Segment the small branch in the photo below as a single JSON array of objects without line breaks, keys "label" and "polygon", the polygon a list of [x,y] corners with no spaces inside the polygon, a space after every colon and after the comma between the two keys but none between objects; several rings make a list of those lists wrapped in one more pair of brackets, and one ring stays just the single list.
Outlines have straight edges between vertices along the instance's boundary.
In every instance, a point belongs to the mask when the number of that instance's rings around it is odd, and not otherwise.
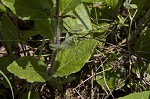
[{"label": "small branch", "polygon": [[[89,77],[81,83],[75,88],[73,89],[76,89],[80,87],[82,86],[80,85],[82,85],[93,77],[99,74],[102,74],[103,72],[104,71],[100,71],[102,72],[95,73]],[[106,58],[102,63],[100,66],[102,66],[102,64],[106,62],[108,58]],[[110,70],[113,68],[107,68],[109,69],[105,69],[104,72]],[[97,72],[97,70],[95,71]]]}]

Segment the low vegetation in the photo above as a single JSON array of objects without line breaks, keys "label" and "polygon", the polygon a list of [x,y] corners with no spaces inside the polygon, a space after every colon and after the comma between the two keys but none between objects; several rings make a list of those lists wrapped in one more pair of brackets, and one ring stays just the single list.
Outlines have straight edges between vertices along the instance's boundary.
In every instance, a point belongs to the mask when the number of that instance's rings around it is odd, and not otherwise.
[{"label": "low vegetation", "polygon": [[122,99],[142,99],[140,98],[149,99],[150,97],[150,32],[150,4],[149,0],[0,0],[0,61],[0,97],[3,99],[59,99],[115,99],[117,98]]}]

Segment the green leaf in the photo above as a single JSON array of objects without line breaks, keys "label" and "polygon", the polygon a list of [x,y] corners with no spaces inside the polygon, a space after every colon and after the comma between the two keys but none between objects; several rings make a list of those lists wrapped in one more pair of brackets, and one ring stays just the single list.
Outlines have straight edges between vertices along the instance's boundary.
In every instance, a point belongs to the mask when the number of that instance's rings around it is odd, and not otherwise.
[{"label": "green leaf", "polygon": [[4,5],[5,5],[13,11],[13,13],[14,13],[20,17],[25,20],[32,19],[46,19],[47,17],[42,5],[39,1],[40,0],[1,0]]},{"label": "green leaf", "polygon": [[5,73],[9,72],[7,70],[7,66],[11,64],[13,62],[13,58],[11,57],[0,57],[0,70],[4,72]]},{"label": "green leaf", "polygon": [[40,33],[36,30],[30,30],[28,31],[27,31],[23,33],[22,33],[21,37],[23,40],[27,40],[33,36],[38,34]]},{"label": "green leaf", "polygon": [[9,18],[9,17],[3,14],[1,18],[1,22],[2,32],[0,34],[2,38],[4,41],[5,48],[11,53],[12,51],[12,47],[14,43],[18,38],[18,34],[19,36],[18,31],[17,29]]},{"label": "green leaf", "polygon": [[67,25],[65,26],[69,31],[74,32],[82,32],[80,31],[84,32],[82,31],[92,30],[92,25],[89,15],[89,10],[87,6],[83,4],[79,4],[81,5],[78,5],[75,9],[74,13],[69,13],[67,14],[72,15],[76,17],[76,19],[69,18],[65,18],[64,20]]},{"label": "green leaf", "polygon": [[1,0],[1,2],[9,8],[14,12],[15,12],[15,9],[13,3],[14,5],[15,0]]},{"label": "green leaf", "polygon": [[51,22],[51,20],[50,20],[46,19],[48,20],[37,20],[35,21],[36,27],[40,34],[46,38],[51,39],[49,40],[53,40],[54,36],[54,27]]},{"label": "green leaf", "polygon": [[134,9],[137,9],[138,8],[136,4],[130,4],[130,7]]},{"label": "green leaf", "polygon": [[140,92],[127,95],[128,96],[117,98],[120,99],[150,99],[150,91],[142,91],[144,92]]},{"label": "green leaf", "polygon": [[74,46],[75,42],[73,37],[69,37],[67,38],[66,38],[64,42],[61,43],[60,48],[65,49],[66,48],[70,48]]},{"label": "green leaf", "polygon": [[78,23],[82,23],[87,30],[92,30],[92,25],[89,14],[89,10],[87,6],[83,4],[80,4],[80,5],[76,7],[75,12],[76,18],[77,16],[77,21]]},{"label": "green leaf", "polygon": [[74,46],[70,48],[66,49],[62,49],[57,53],[55,61],[55,74],[58,76],[62,76],[60,77],[67,76],[80,70],[89,59],[93,51],[93,50],[97,44],[98,42],[95,40],[82,40],[84,41],[80,41],[76,42]]},{"label": "green leaf", "polygon": [[15,61],[11,64],[9,65],[7,69],[8,69],[8,71],[16,75],[20,78],[22,79],[26,79],[27,81],[31,83],[36,82],[44,82],[48,79],[48,75],[46,73],[46,64],[45,66],[44,62],[38,60],[32,57],[24,57],[20,58]]},{"label": "green leaf", "polygon": [[39,0],[40,4],[41,4],[44,11],[49,14],[52,14],[53,10],[54,10],[53,7],[54,6],[52,0]]},{"label": "green leaf", "polygon": [[117,8],[119,4],[120,4],[122,0],[105,0],[106,3],[113,9]]},{"label": "green leaf", "polygon": [[0,3],[0,11],[5,12],[6,10],[6,8],[4,7],[5,6]]},{"label": "green leaf", "polygon": [[81,2],[81,0],[60,0],[60,13],[64,15],[68,13],[69,11],[73,11],[77,5],[79,5]]},{"label": "green leaf", "polygon": [[73,37],[66,37],[65,40],[60,44],[62,45],[58,45],[50,44],[51,49],[55,50],[58,49],[64,49],[73,47],[75,43],[75,41]]}]

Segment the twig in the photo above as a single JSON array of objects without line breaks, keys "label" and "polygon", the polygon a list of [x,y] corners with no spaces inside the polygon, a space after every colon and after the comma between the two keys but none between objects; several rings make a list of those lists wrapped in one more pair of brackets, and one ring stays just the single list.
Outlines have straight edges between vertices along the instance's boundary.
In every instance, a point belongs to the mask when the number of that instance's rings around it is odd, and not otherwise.
[{"label": "twig", "polygon": [[[104,68],[103,63],[101,65],[103,66],[101,66],[103,71],[101,72],[103,72],[103,76],[104,82],[106,86],[110,93],[108,95],[110,94],[111,95],[113,99],[115,99],[108,85],[106,81],[106,77]],[[107,95],[106,97],[103,99],[106,99]]]},{"label": "twig", "polygon": [[[95,73],[85,80],[74,89],[76,89],[89,80],[96,75],[103,73],[103,71],[100,71],[102,72]],[[113,68],[107,68],[109,69],[105,69],[104,71],[107,71]],[[106,62],[107,60],[106,58],[102,63],[102,64]]]},{"label": "twig", "polygon": [[79,92],[80,91],[78,91],[75,89],[74,89],[80,97],[82,99],[84,99]]},{"label": "twig", "polygon": [[94,76],[94,72],[92,67],[91,69],[91,73],[92,75],[90,76],[93,76],[93,77],[91,79],[91,99],[94,99],[94,89],[93,91],[94,87],[94,83],[93,85],[94,79],[94,78],[93,74]]}]

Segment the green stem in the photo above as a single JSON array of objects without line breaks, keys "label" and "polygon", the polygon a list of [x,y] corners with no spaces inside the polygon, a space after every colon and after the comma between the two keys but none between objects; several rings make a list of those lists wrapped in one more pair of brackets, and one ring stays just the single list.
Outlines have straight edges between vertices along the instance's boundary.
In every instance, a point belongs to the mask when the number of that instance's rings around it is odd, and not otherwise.
[{"label": "green stem", "polygon": [[133,22],[133,20],[137,12],[137,9],[133,15],[132,17],[131,14],[129,10],[128,9],[130,21],[129,31],[127,39],[127,43],[129,55],[129,72],[130,70],[129,75],[131,75],[132,67],[131,54],[131,53],[130,41],[132,41],[132,38],[135,38],[133,37],[131,37],[131,29]]},{"label": "green stem", "polygon": [[[56,25],[56,29],[54,41],[54,44],[59,46],[60,44],[60,18],[59,14],[60,4],[60,0],[56,0],[56,19],[55,20],[56,24],[54,25]],[[48,70],[48,75],[54,74],[53,73],[55,65],[55,58],[57,53],[59,49],[56,49],[53,53],[51,59],[51,66]]]},{"label": "green stem", "polygon": [[32,84],[30,84],[30,88],[28,94],[28,99],[30,99],[32,90]]},{"label": "green stem", "polygon": [[56,0],[56,31],[55,35],[54,44],[59,45],[60,45],[60,19],[59,12],[60,6],[59,8],[60,4],[60,0]]}]

